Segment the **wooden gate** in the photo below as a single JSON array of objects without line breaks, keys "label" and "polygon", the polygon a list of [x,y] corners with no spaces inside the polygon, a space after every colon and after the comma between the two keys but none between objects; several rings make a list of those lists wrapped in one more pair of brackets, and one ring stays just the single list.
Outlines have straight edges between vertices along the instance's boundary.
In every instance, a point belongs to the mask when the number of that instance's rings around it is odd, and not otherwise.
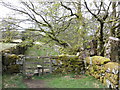
[{"label": "wooden gate", "polygon": [[26,56],[24,57],[23,68],[23,74],[30,74],[35,75],[33,74],[38,74],[39,76],[44,74],[47,73],[52,73],[52,62],[51,57],[47,56]]}]

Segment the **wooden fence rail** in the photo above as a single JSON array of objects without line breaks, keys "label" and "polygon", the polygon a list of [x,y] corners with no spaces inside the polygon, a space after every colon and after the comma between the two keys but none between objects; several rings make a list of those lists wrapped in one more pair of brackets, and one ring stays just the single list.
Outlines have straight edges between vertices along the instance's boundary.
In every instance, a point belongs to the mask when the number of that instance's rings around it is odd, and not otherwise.
[{"label": "wooden fence rail", "polygon": [[25,56],[26,60],[28,58],[34,59],[38,59],[43,58],[44,60],[44,58],[57,59],[59,57],[57,56]]}]

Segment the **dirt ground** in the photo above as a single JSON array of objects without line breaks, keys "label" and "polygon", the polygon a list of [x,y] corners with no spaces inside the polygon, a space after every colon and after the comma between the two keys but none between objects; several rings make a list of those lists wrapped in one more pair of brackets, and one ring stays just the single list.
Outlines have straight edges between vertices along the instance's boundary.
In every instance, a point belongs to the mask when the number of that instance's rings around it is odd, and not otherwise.
[{"label": "dirt ground", "polygon": [[27,86],[29,88],[48,88],[44,81],[42,80],[38,80],[28,79],[24,79],[23,81]]}]

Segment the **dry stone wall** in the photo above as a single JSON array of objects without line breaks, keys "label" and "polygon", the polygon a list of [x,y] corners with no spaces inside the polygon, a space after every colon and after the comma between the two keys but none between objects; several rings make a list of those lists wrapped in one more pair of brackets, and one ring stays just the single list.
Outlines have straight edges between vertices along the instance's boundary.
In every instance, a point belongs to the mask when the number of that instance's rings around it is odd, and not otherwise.
[{"label": "dry stone wall", "polygon": [[56,73],[67,73],[65,74],[70,73],[81,73],[83,71],[84,67],[84,62],[81,60],[80,60],[78,56],[74,55],[60,55],[55,57],[54,55],[55,60],[52,64],[53,69],[54,68],[53,72]]},{"label": "dry stone wall", "polygon": [[119,85],[120,81],[119,79],[120,75],[119,72],[120,68],[120,64],[115,62],[110,62],[112,61],[108,58],[107,58],[100,56],[94,56],[92,57],[88,57],[85,59],[86,73],[87,74],[94,76],[95,78],[100,80],[105,85],[109,88],[116,88],[116,89],[120,88],[120,83]]},{"label": "dry stone wall", "polygon": [[23,65],[23,59],[24,55],[23,55],[27,49],[27,47],[28,47],[32,46],[32,42],[22,42],[22,43],[17,45],[13,47],[11,47],[1,51],[2,55],[2,71],[8,73],[17,73],[22,72],[22,71],[23,67],[22,69]]}]

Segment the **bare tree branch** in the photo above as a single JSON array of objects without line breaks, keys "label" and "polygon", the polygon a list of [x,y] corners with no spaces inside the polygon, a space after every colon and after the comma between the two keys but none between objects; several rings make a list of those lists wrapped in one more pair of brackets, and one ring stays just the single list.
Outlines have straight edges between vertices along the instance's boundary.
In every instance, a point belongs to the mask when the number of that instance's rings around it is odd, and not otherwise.
[{"label": "bare tree branch", "polygon": [[[47,22],[43,16],[35,11],[35,9],[30,7],[27,3],[23,2],[22,1],[23,5],[27,6],[30,10],[31,10],[37,15],[39,15],[48,26],[48,27],[52,28],[52,26],[50,25],[51,24]],[[33,4],[32,5],[34,8]]]},{"label": "bare tree branch", "polygon": [[80,17],[78,15],[73,13],[72,9],[66,6],[61,2],[60,1],[61,5],[62,6],[71,12],[71,16],[76,16],[78,18]]},{"label": "bare tree branch", "polygon": [[85,5],[88,11],[96,18],[97,18],[98,21],[102,22],[102,20],[89,9],[87,4],[85,0],[84,1]]},{"label": "bare tree branch", "polygon": [[103,3],[104,2],[101,2],[100,6],[100,10],[99,8],[97,15],[100,13]]},{"label": "bare tree branch", "polygon": [[108,13],[110,6],[112,2],[110,2],[108,7],[106,11],[106,13],[103,18],[103,20],[106,20],[107,16],[108,18]]}]

